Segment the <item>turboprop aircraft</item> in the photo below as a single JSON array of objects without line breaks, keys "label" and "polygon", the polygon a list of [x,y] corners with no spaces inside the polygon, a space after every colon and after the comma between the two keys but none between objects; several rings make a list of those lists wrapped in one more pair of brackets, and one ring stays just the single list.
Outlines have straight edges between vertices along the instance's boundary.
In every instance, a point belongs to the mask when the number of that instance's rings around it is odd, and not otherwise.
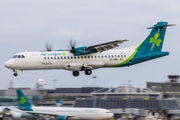
[{"label": "turboprop aircraft", "polygon": [[113,67],[121,67],[133,65],[153,59],[169,55],[169,52],[162,52],[162,48],[164,40],[166,30],[167,26],[172,26],[175,24],[168,25],[168,22],[158,22],[158,23],[153,26],[154,27],[150,27],[147,29],[152,29],[148,37],[139,44],[137,45],[121,49],[115,50],[109,50],[116,47],[120,46],[118,45],[128,40],[116,40],[111,42],[90,46],[75,47],[75,44],[71,41],[70,46],[71,44],[71,49],[67,50],[51,50],[51,47],[47,47],[47,51],[33,52],[23,52],[15,54],[12,58],[5,63],[5,67],[12,69],[14,73],[14,77],[15,76],[19,75],[17,73],[18,71],[29,70],[37,70],[58,69],[62,69],[72,71],[74,76],[78,76],[79,75],[79,71],[85,71],[86,76],[91,74],[93,69]]},{"label": "turboprop aircraft", "polygon": [[15,91],[17,92],[20,106],[18,108],[25,111],[26,113],[33,114],[33,115],[46,118],[47,117],[53,116],[59,120],[77,119],[108,119],[113,117],[115,115],[110,111],[105,109],[97,108],[81,108],[63,107],[40,107],[32,106],[29,102],[28,100],[24,95],[21,90],[20,91],[19,89]]}]

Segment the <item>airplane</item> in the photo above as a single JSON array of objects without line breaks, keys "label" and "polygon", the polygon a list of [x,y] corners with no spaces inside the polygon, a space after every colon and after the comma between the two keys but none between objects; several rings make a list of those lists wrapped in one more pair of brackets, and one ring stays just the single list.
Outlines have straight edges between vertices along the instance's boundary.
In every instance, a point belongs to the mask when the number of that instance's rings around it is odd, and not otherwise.
[{"label": "airplane", "polygon": [[52,116],[57,118],[59,120],[78,119],[108,119],[113,117],[115,115],[109,110],[98,108],[85,108],[61,107],[40,107],[32,106],[26,97],[19,88],[16,90],[18,97],[20,106],[18,106],[19,109],[24,110],[24,112],[37,116],[46,118],[48,115],[48,117]]},{"label": "airplane", "polygon": [[128,41],[129,40],[117,40],[101,44],[90,46],[75,47],[75,43],[71,41],[70,43],[71,49],[67,50],[51,50],[51,47],[46,46],[47,50],[46,51],[34,52],[21,52],[16,54],[9,60],[4,64],[6,68],[12,69],[14,73],[14,77],[15,76],[19,75],[17,73],[18,71],[29,70],[39,70],[58,69],[62,69],[72,71],[74,72],[72,72],[74,76],[78,76],[79,75],[79,71],[85,71],[86,76],[87,75],[91,75],[93,69],[103,68],[122,67],[129,66],[143,62],[153,59],[169,55],[169,52],[163,52],[162,50],[166,29],[169,26],[174,26],[174,24],[172,24],[168,25],[168,22],[159,22],[152,27],[146,28],[148,29],[152,29],[150,33],[147,38],[144,39],[141,43],[134,46],[116,50],[110,50],[110,49],[118,47],[121,43]]}]

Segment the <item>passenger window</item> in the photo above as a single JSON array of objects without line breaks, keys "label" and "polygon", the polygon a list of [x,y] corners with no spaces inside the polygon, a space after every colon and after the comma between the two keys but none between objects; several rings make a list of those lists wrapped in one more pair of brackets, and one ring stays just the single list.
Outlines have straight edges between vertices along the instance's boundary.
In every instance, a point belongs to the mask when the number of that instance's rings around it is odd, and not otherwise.
[{"label": "passenger window", "polygon": [[59,59],[59,57],[56,58]]},{"label": "passenger window", "polygon": [[87,57],[90,58],[90,56]]},{"label": "passenger window", "polygon": [[93,56],[90,57],[93,58]]},{"label": "passenger window", "polygon": [[66,58],[69,59],[69,56]]},{"label": "passenger window", "polygon": [[78,56],[77,58],[79,59],[81,57]]},{"label": "passenger window", "polygon": [[71,58],[72,59],[73,59],[72,55]]},{"label": "passenger window", "polygon": [[25,58],[24,54],[23,56],[22,54],[22,58]]},{"label": "passenger window", "polygon": [[81,59],[83,59],[83,56],[81,56]]},{"label": "passenger window", "polygon": [[121,55],[118,55],[118,59],[120,56]]},{"label": "passenger window", "polygon": [[126,55],[123,56],[126,57]]},{"label": "passenger window", "polygon": [[97,57],[100,58],[100,56]]},{"label": "passenger window", "polygon": [[105,57],[106,58],[107,58],[106,54]]},{"label": "passenger window", "polygon": [[110,58],[110,55],[107,56]]},{"label": "passenger window", "polygon": [[123,55],[120,56],[123,57]]},{"label": "passenger window", "polygon": [[66,57],[63,58],[66,59]]},{"label": "passenger window", "polygon": [[74,58],[75,59],[76,59],[75,55]]},{"label": "passenger window", "polygon": [[56,57],[53,58],[56,59]]},{"label": "passenger window", "polygon": [[86,56],[83,57],[86,59]]},{"label": "passenger window", "polygon": [[53,59],[53,57],[50,58]]},{"label": "passenger window", "polygon": [[60,58],[63,59],[63,57]]},{"label": "passenger window", "polygon": [[21,58],[21,55],[18,55],[18,58]]},{"label": "passenger window", "polygon": [[116,59],[116,54],[115,57]]},{"label": "passenger window", "polygon": [[102,58],[104,57],[102,56],[101,56]]},{"label": "passenger window", "polygon": [[95,58],[97,57],[95,56],[94,56]]},{"label": "passenger window", "polygon": [[113,59],[113,54],[112,57]]},{"label": "passenger window", "polygon": [[43,58],[46,60],[46,57]]},{"label": "passenger window", "polygon": [[49,57],[48,58],[49,60]]}]

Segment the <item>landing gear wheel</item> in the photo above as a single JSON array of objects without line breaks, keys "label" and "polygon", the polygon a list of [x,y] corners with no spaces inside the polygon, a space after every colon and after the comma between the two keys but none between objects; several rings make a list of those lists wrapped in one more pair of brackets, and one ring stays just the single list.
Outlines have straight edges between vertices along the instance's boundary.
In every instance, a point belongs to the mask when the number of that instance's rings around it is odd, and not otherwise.
[{"label": "landing gear wheel", "polygon": [[79,71],[73,71],[73,76],[79,76]]},{"label": "landing gear wheel", "polygon": [[18,73],[14,73],[14,76],[18,76]]},{"label": "landing gear wheel", "polygon": [[85,70],[85,72],[86,75],[91,75],[92,73],[93,72],[89,69]]}]

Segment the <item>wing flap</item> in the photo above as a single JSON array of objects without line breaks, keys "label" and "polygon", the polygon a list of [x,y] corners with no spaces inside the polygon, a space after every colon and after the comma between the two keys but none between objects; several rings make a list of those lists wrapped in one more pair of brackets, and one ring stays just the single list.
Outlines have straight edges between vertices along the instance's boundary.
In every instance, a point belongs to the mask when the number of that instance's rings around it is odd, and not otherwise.
[{"label": "wing flap", "polygon": [[115,48],[119,46],[118,44],[122,44],[124,42],[129,40],[126,39],[124,40],[117,40],[105,43],[97,45],[87,47],[89,48],[87,49],[95,48],[98,52],[102,52],[110,49]]}]

